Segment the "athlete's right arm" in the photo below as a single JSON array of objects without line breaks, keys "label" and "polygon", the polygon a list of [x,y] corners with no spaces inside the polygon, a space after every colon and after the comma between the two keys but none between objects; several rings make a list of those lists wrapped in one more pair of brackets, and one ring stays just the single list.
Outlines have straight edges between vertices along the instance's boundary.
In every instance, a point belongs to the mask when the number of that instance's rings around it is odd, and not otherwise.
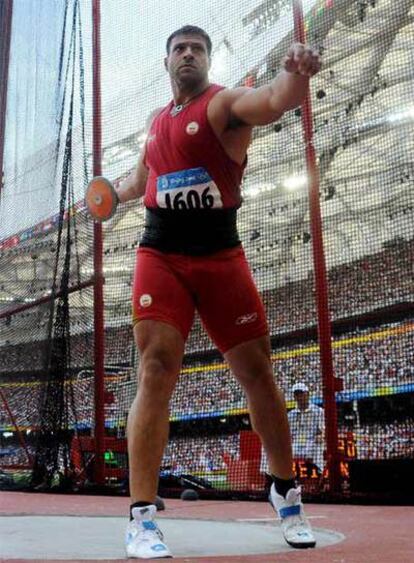
[{"label": "athlete's right arm", "polygon": [[[140,153],[137,165],[131,172],[120,184],[116,189],[116,191],[120,204],[130,200],[139,198],[144,195],[149,171],[145,163],[146,142],[144,145]],[[159,112],[160,107],[152,112],[147,120],[145,130],[147,134],[149,131],[153,120]]]},{"label": "athlete's right arm", "polygon": [[116,189],[116,191],[120,204],[130,200],[139,198],[144,195],[148,174],[148,169],[144,163],[146,146],[144,145],[141,151],[137,165],[131,172],[119,185]]}]

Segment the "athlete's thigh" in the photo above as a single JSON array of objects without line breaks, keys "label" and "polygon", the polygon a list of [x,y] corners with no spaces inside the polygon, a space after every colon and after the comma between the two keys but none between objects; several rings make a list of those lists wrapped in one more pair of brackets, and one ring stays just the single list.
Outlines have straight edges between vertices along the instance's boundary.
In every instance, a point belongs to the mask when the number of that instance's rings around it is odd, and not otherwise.
[{"label": "athlete's thigh", "polygon": [[132,302],[133,322],[134,326],[142,320],[150,320],[163,322],[173,326],[179,331],[185,341],[192,326],[195,308],[194,300],[190,292],[184,284],[182,278],[179,274],[180,268],[180,258],[165,254],[150,248],[139,248],[137,252],[132,293]]},{"label": "athlete's thigh", "polygon": [[197,292],[198,301],[197,306],[202,320],[210,336],[223,354],[238,344],[255,339],[268,333],[268,329],[264,307],[242,248],[238,247],[215,255],[207,260],[205,274],[198,283]]}]

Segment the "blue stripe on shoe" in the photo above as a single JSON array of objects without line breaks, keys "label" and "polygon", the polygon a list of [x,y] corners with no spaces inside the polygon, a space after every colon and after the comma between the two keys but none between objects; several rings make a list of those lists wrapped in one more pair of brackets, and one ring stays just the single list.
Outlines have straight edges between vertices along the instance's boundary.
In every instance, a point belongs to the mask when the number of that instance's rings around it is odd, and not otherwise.
[{"label": "blue stripe on shoe", "polygon": [[142,521],[142,524],[145,530],[156,530],[157,528],[156,524],[154,522],[150,521]]},{"label": "blue stripe on shoe", "polygon": [[160,543],[161,544],[156,544],[152,546],[151,547],[152,550],[157,552],[166,551],[166,547],[165,545]]},{"label": "blue stripe on shoe", "polygon": [[278,511],[281,518],[284,519],[284,518],[296,515],[300,515],[300,504],[282,508]]}]

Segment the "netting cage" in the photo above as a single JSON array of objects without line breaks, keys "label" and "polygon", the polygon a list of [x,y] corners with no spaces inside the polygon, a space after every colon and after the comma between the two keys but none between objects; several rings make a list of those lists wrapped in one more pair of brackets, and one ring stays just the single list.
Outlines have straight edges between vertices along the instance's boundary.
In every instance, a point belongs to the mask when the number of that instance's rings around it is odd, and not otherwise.
[{"label": "netting cage", "polygon": [[[91,177],[100,173],[117,185],[134,167],[146,141],[146,121],[152,110],[167,105],[172,95],[164,62],[166,37],[187,23],[207,30],[213,44],[210,81],[228,87],[258,87],[273,80],[291,43],[304,40],[322,51],[324,67],[312,81],[306,102],[273,124],[255,128],[242,185],[243,204],[238,212],[239,233],[268,317],[275,380],[286,395],[296,475],[308,497],[321,498],[333,492],[341,498],[397,494],[412,472],[414,447],[413,165],[414,122],[412,52],[414,33],[414,0],[252,0],[173,3],[169,0],[3,0],[0,6],[1,52],[0,160],[2,171],[0,195],[0,487],[81,490],[93,484],[125,491],[128,487],[126,419],[137,388],[137,357],[131,323],[131,289],[136,251],[144,224],[144,207],[138,200],[120,206],[115,216],[103,225],[94,224],[84,206],[85,189]],[[167,495],[192,487],[205,496],[265,497],[268,467],[261,443],[251,424],[245,395],[197,318],[187,341],[183,368],[170,405],[170,436],[160,471],[160,493]]]}]

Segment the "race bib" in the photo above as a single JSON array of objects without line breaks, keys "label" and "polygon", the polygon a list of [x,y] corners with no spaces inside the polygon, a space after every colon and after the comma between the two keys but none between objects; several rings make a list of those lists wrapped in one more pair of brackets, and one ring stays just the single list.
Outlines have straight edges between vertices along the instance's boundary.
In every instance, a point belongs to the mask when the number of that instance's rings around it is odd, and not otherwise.
[{"label": "race bib", "polygon": [[217,186],[208,173],[204,168],[200,167],[175,172],[157,177],[157,203],[158,207],[174,210],[182,210],[218,208],[222,208],[223,205],[220,192]]}]

